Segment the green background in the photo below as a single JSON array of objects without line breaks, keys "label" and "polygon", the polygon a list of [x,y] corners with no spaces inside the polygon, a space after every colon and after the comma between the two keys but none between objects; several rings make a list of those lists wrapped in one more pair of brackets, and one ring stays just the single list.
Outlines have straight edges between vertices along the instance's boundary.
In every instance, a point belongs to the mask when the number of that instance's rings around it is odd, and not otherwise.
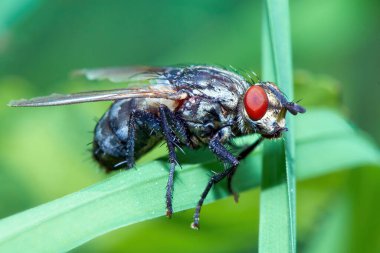
[{"label": "green background", "polygon": [[[81,189],[106,177],[91,159],[89,149],[95,122],[108,107],[108,103],[101,103],[55,108],[9,108],[5,106],[8,100],[54,93],[107,88],[99,85],[68,81],[68,73],[78,68],[129,65],[169,65],[181,63],[201,63],[229,65],[261,72],[261,5],[259,1],[224,1],[210,0],[176,1],[172,0],[156,1],[86,1],[63,0],[47,1],[24,0],[20,1],[3,0],[0,4],[0,130],[0,217],[5,217]],[[302,104],[337,108],[379,144],[380,139],[379,122],[380,108],[378,100],[380,85],[378,70],[380,63],[380,4],[375,1],[343,0],[323,1],[291,1],[292,37],[297,99],[303,98]],[[351,251],[372,252],[380,249],[380,221],[377,217],[380,173],[377,169],[366,166],[356,170],[342,172],[299,183],[297,191],[298,246],[301,251],[320,247],[329,239],[319,237],[335,238],[334,242],[341,251],[349,240]],[[240,203],[236,205],[229,198],[204,207],[201,233],[188,229],[193,210],[178,213],[172,220],[161,218],[120,229],[96,239],[74,250],[78,252],[117,252],[123,249],[133,252],[163,249],[167,251],[242,252],[257,249],[259,190],[255,189],[242,194]],[[348,217],[352,237],[330,237],[318,231],[334,231],[343,217]],[[346,199],[352,200],[347,208]]]}]

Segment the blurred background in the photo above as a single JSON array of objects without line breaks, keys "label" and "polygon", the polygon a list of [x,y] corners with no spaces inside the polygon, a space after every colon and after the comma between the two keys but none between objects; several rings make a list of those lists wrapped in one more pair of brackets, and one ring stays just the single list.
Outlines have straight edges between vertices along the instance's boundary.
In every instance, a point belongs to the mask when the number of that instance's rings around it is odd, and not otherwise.
[{"label": "blurred background", "polygon": [[[261,73],[261,1],[207,0],[180,1],[176,0],[149,1],[145,0],[114,1],[96,0],[1,0],[0,5],[0,191],[0,218],[4,217],[55,199],[90,185],[106,177],[92,160],[89,152],[93,129],[96,122],[108,107],[108,103],[85,104],[78,106],[47,108],[7,108],[8,100],[51,94],[108,88],[97,84],[86,84],[76,81],[70,81],[69,72],[81,68],[132,65],[170,65],[184,63],[200,63],[229,65]],[[379,75],[380,57],[380,2],[353,0],[305,0],[291,2],[292,39],[296,87],[296,99],[304,99],[303,104],[335,108],[368,134],[368,138],[380,144],[380,79]],[[89,242],[72,252],[139,252],[163,249],[167,252],[175,252],[180,247],[183,252],[248,252],[257,251],[259,190],[255,189],[242,194],[240,203],[236,206],[230,197],[205,207],[201,233],[194,233],[188,226],[193,210],[178,213],[171,221],[162,218],[134,225],[114,231]],[[334,214],[331,207],[344,197],[356,199],[348,214],[352,234],[337,242],[335,251],[380,252],[380,221],[378,217],[380,189],[378,185],[380,174],[378,168],[363,166],[356,170],[349,170],[302,182],[297,185],[298,245],[300,251],[313,248],[324,225]],[[323,88],[313,92],[300,88],[305,83]]]}]

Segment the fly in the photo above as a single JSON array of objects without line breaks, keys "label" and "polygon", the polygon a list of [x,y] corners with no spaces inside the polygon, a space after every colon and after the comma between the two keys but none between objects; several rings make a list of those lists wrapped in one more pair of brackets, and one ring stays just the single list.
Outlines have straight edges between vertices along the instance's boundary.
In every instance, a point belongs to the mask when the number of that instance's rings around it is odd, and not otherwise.
[{"label": "fly", "polygon": [[[93,158],[108,172],[123,168],[128,169],[133,167],[136,160],[164,139],[168,148],[170,169],[166,189],[166,216],[171,217],[173,212],[172,200],[174,173],[178,163],[175,150],[184,147],[196,149],[206,145],[220,160],[228,165],[224,171],[213,175],[206,186],[196,207],[191,227],[198,230],[201,207],[212,186],[227,177],[229,191],[237,201],[238,196],[232,186],[232,179],[240,162],[265,139],[279,138],[286,129],[285,116],[287,111],[294,115],[306,112],[304,108],[296,103],[287,101],[285,96],[273,82],[254,81],[231,70],[218,67],[193,65],[182,67],[137,67],[90,69],[85,69],[78,72],[90,80],[106,80],[117,83],[134,84],[133,87],[120,89],[86,92],[64,95],[57,94],[25,100],[11,101],[9,106],[22,107],[53,106],[100,101],[114,101],[96,125],[94,132],[93,151]],[[235,157],[225,146],[229,144],[232,137],[256,133],[261,137]]]}]

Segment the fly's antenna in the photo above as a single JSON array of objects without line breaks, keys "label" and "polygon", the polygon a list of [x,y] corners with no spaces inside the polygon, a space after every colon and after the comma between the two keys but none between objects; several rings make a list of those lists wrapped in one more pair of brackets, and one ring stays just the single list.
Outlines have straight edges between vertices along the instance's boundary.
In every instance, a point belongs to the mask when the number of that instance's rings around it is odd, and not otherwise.
[{"label": "fly's antenna", "polygon": [[306,111],[307,110],[303,107],[294,102],[288,102],[288,101],[285,94],[281,91],[274,88],[270,85],[265,86],[273,93],[274,93],[281,103],[291,114],[296,115],[299,113],[305,113]]},{"label": "fly's antenna", "polygon": [[305,113],[306,111],[306,109],[305,108],[301,106],[296,103],[292,102],[287,102],[285,105],[285,107],[291,114],[296,115],[298,114],[296,113]]},{"label": "fly's antenna", "polygon": [[304,99],[300,99],[295,102],[293,100],[292,102],[288,102],[285,106],[290,112],[291,113],[294,115],[296,115],[298,113],[305,113],[306,111],[307,110],[303,107],[297,104],[303,100]]}]

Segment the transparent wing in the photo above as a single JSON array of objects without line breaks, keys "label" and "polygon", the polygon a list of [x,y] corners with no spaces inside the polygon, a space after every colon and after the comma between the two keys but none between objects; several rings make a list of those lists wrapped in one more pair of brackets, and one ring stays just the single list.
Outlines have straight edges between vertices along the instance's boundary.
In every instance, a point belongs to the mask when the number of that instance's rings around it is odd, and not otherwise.
[{"label": "transparent wing", "polygon": [[23,100],[12,101],[7,105],[14,107],[29,107],[50,106],[54,106],[72,104],[83,103],[88,102],[107,101],[111,101],[130,98],[160,98],[174,100],[181,100],[187,97],[187,94],[182,92],[177,92],[169,87],[157,89],[154,89],[150,87],[145,88],[107,90],[99,91],[84,92],[64,95],[60,94],[53,94],[49,96],[33,98],[28,100],[23,99]]},{"label": "transparent wing", "polygon": [[105,80],[110,81],[116,83],[122,82],[139,83],[152,83],[149,81],[154,81],[159,80],[163,78],[163,72],[171,68],[156,67],[138,66],[131,67],[120,67],[108,68],[88,69],[84,69],[73,72],[74,76],[83,76],[89,80],[100,80],[98,81]]}]

